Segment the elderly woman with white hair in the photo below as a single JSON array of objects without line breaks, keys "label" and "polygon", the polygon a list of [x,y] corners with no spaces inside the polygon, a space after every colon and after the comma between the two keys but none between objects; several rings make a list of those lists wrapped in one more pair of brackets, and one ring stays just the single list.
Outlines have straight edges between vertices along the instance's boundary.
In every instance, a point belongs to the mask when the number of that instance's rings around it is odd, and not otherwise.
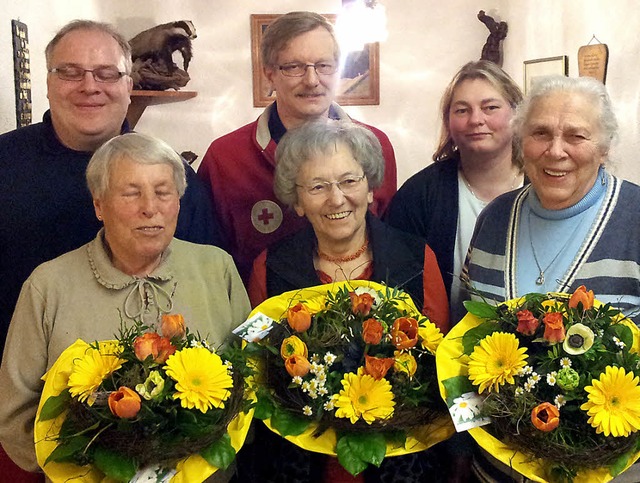
[{"label": "elderly woman with white hair", "polygon": [[167,313],[182,313],[190,330],[199,333],[215,345],[222,344],[234,328],[245,320],[250,308],[247,295],[231,257],[219,248],[182,241],[174,238],[181,197],[186,187],[184,166],[179,156],[164,142],[142,134],[130,133],[113,138],[96,151],[87,167],[87,180],[93,199],[96,216],[104,225],[94,240],[83,246],[37,267],[24,284],[11,322],[0,373],[0,441],[11,458],[26,470],[37,471],[33,434],[34,419],[43,384],[42,377],[66,348],[79,338],[88,341],[114,339],[122,322],[141,321],[151,327],[158,327],[161,316]]},{"label": "elderly woman with white hair", "polygon": [[441,274],[433,252],[423,239],[404,233],[383,223],[367,210],[373,199],[373,190],[381,185],[384,174],[384,162],[379,141],[367,128],[356,124],[337,121],[328,123],[309,123],[286,134],[277,148],[274,191],[281,201],[310,222],[310,226],[272,246],[256,259],[249,287],[249,295],[254,306],[269,297],[291,290],[340,280],[361,279],[371,280],[402,288],[410,294],[417,307],[445,332],[448,326],[447,300]]},{"label": "elderly woman with white hair", "polygon": [[501,301],[530,292],[571,292],[581,285],[586,285],[602,302],[610,302],[640,322],[640,224],[637,219],[640,202],[640,187],[611,175],[606,168],[610,147],[618,129],[610,99],[604,86],[593,78],[546,77],[535,84],[531,93],[517,111],[514,121],[515,134],[522,144],[525,172],[532,186],[503,196],[486,209],[478,219],[467,262],[470,283],[476,293],[490,299]]},{"label": "elderly woman with white hair", "polygon": [[[551,76],[538,81],[514,117],[514,131],[522,146],[525,173],[532,184],[517,192],[511,192],[497,199],[482,212],[478,219],[466,263],[472,296],[498,301],[514,298],[532,292],[572,292],[582,284],[594,292],[596,298],[619,308],[636,322],[640,324],[640,224],[638,217],[640,202],[640,187],[611,175],[606,168],[611,144],[616,135],[617,125],[610,99],[603,84],[594,79]],[[485,464],[492,458],[484,453],[480,459],[484,481],[511,481],[500,472],[491,479],[486,476],[500,464]],[[635,467],[614,481],[640,481],[640,472]],[[515,481],[524,481],[520,475],[510,474]]]},{"label": "elderly woman with white hair", "polygon": [[[274,190],[279,199],[309,221],[309,226],[270,247],[255,260],[249,286],[249,295],[254,306],[268,298],[288,291],[335,281],[359,279],[376,281],[404,289],[411,296],[417,307],[445,332],[448,328],[448,305],[446,291],[434,253],[423,239],[388,226],[370,213],[367,208],[373,200],[373,190],[381,185],[384,173],[384,162],[379,141],[367,128],[354,123],[332,122],[309,123],[287,132],[277,146]],[[239,454],[239,472],[246,470],[243,460],[257,468],[254,475],[240,475],[247,481],[274,481],[283,482],[306,481],[400,481],[404,483],[424,481],[438,459],[434,449],[427,454],[414,454],[385,460],[380,469],[371,468],[355,479],[344,472],[334,459],[300,450],[282,438],[272,436],[259,425],[254,446],[246,446]],[[265,479],[266,475],[274,475],[274,480]]]}]

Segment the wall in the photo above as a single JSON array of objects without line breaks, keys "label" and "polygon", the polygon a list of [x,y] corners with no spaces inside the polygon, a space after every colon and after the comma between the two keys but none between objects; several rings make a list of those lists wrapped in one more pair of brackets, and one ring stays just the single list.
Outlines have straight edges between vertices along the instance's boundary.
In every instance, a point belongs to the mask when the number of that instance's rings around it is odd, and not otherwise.
[{"label": "wall", "polygon": [[[474,0],[452,0],[445,2],[430,0],[380,0],[387,7],[389,39],[381,45],[381,102],[379,106],[355,106],[346,108],[352,116],[383,129],[389,136],[396,150],[400,183],[430,162],[438,132],[438,106],[441,93],[454,72],[467,61],[478,58],[489,31],[476,18],[479,9],[509,24],[509,33],[505,43],[505,69],[522,84],[524,60],[561,55],[569,55],[569,75],[578,76],[577,51],[595,36],[609,47],[610,57],[607,83],[620,121],[620,141],[612,153],[616,174],[640,182],[635,156],[639,149],[639,89],[637,80],[640,74],[637,4],[634,0],[565,0],[561,2],[550,0],[486,0],[480,5]],[[177,0],[170,2],[147,0],[132,2],[128,0],[20,0],[3,6],[5,20],[0,27],[0,65],[5,66],[6,75],[0,77],[0,133],[15,128],[10,25],[9,19],[18,18],[28,25],[32,65],[33,119],[38,122],[46,108],[44,47],[60,26],[73,18],[92,18],[113,23],[128,37],[160,23],[181,19],[193,19],[199,34],[194,44],[195,55],[189,70],[192,79],[185,89],[198,91],[197,97],[186,102],[149,107],[138,124],[137,130],[162,137],[178,151],[190,150],[202,157],[211,140],[256,118],[262,110],[252,107],[251,64],[249,17],[250,13],[280,13],[303,8],[324,13],[336,13],[341,5],[341,0],[308,0],[304,2],[289,0],[258,2],[247,0]]]}]

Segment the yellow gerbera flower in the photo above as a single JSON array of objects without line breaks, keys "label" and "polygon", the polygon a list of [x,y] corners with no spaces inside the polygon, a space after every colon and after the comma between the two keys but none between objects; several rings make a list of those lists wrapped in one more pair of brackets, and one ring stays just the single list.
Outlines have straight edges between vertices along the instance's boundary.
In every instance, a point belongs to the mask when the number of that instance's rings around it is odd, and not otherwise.
[{"label": "yellow gerbera flower", "polygon": [[[102,343],[99,350],[89,347],[82,358],[75,360],[69,377],[68,384],[71,395],[78,398],[79,401],[83,402],[88,399],[99,386],[106,377],[121,367],[124,361],[115,355],[119,352],[117,344],[109,343]],[[89,406],[93,402],[89,400]]]},{"label": "yellow gerbera flower", "polygon": [[639,378],[634,376],[632,372],[626,373],[624,368],[619,367],[607,366],[604,373],[600,375],[600,379],[594,379],[591,386],[586,386],[585,390],[588,394],[588,400],[579,407],[590,416],[588,421],[597,433],[603,433],[607,436],[624,437],[640,429],[640,395]]},{"label": "yellow gerbera flower", "polygon": [[423,348],[430,351],[433,354],[435,354],[437,348],[443,339],[443,335],[435,324],[427,320],[428,321],[424,321],[419,325],[418,334]]},{"label": "yellow gerbera flower", "polygon": [[164,368],[167,375],[176,381],[174,399],[180,399],[182,407],[189,409],[196,408],[205,413],[213,407],[218,408],[224,408],[224,402],[230,397],[230,390],[233,386],[233,380],[219,356],[202,347],[195,347],[181,350],[169,357]]},{"label": "yellow gerbera flower", "polygon": [[335,417],[349,418],[353,425],[360,417],[370,424],[377,419],[386,419],[391,417],[394,411],[394,402],[391,384],[385,379],[376,380],[372,376],[365,374],[360,367],[357,374],[348,372],[341,381],[343,388],[338,395],[333,396],[336,409]]},{"label": "yellow gerbera flower", "polygon": [[514,377],[526,364],[527,357],[526,352],[526,347],[519,348],[519,343],[515,335],[510,333],[495,332],[480,341],[470,356],[469,367],[469,378],[472,383],[479,386],[479,393],[483,393],[486,388],[491,392],[492,387],[495,392],[499,392],[499,386],[506,383],[514,384]]}]

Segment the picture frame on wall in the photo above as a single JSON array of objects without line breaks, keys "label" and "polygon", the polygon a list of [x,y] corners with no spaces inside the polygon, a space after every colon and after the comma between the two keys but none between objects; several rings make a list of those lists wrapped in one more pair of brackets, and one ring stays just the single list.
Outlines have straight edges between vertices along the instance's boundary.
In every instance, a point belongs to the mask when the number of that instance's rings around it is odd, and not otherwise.
[{"label": "picture frame on wall", "polygon": [[[379,89],[379,43],[366,44],[362,51],[356,52],[350,52],[347,56],[341,69],[336,99],[337,103],[344,106],[355,105],[379,105],[380,98]],[[274,101],[277,96],[271,90],[269,83],[264,75],[260,53],[263,34],[270,23],[281,14],[253,14],[250,16],[251,22],[251,47],[253,90],[253,107],[265,107]],[[335,23],[337,15],[331,14],[323,14],[331,23]]]},{"label": "picture frame on wall", "polygon": [[537,77],[549,75],[568,75],[568,56],[563,55],[561,56],[551,57],[524,61],[524,93],[525,95],[530,91],[533,80]]}]

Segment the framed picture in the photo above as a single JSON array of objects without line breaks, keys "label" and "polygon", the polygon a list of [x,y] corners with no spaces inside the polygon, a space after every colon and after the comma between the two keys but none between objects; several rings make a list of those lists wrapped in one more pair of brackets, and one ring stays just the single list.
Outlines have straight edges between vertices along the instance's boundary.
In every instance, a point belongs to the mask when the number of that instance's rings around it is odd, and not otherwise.
[{"label": "framed picture", "polygon": [[536,77],[548,75],[568,75],[568,57],[565,55],[561,56],[553,57],[524,61],[524,93],[527,94],[531,88],[532,82]]},{"label": "framed picture", "polygon": [[[366,44],[362,51],[348,53],[340,73],[336,102],[341,105],[379,105],[379,43]],[[280,15],[276,14],[251,14],[251,38],[253,85],[253,107],[265,107],[275,100],[275,93],[271,91],[268,80],[264,76],[260,53],[262,38],[267,26]],[[323,15],[331,22],[335,23],[336,15],[330,14]]]}]

